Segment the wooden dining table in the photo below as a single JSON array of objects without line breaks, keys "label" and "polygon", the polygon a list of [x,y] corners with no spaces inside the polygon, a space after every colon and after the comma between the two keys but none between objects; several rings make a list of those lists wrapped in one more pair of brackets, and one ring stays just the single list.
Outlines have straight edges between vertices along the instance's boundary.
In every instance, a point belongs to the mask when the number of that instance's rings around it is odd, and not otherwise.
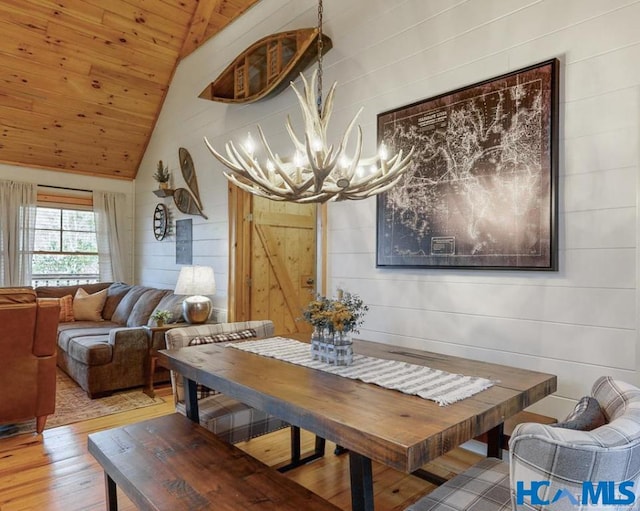
[{"label": "wooden dining table", "polygon": [[441,406],[430,400],[375,385],[217,344],[208,344],[158,352],[163,364],[185,377],[187,416],[198,422],[196,383],[202,384],[264,411],[348,449],[353,511],[369,511],[374,509],[372,459],[406,473],[419,473],[424,464],[482,433],[489,433],[488,455],[501,456],[503,421],[555,391],[557,384],[556,375],[398,346],[355,340],[354,348],[355,353],[386,359],[394,359],[453,373],[487,378],[495,382],[493,386],[474,395],[452,404]]}]

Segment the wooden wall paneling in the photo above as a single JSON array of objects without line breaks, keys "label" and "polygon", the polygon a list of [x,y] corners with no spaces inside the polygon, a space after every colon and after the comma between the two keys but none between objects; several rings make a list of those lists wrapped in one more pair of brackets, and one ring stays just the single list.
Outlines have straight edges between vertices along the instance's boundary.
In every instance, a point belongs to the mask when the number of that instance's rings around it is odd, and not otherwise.
[{"label": "wooden wall paneling", "polygon": [[[26,133],[24,140],[37,144],[44,139],[46,134],[49,142],[63,143],[76,146],[81,150],[84,145],[90,143],[105,148],[116,149],[120,146],[124,149],[131,151],[136,149],[140,149],[146,140],[147,133],[133,133],[129,135],[113,127],[108,130],[89,123],[84,123],[72,118],[64,118],[50,119],[33,112],[27,112],[23,115],[12,113],[13,120],[0,124]],[[41,136],[33,132],[34,125],[39,128]],[[81,143],[71,143],[68,139],[84,141]]]},{"label": "wooden wall paneling", "polygon": [[214,11],[211,15],[207,29],[207,36],[214,35],[225,27],[237,17],[243,13],[257,2],[259,0],[241,0],[237,1],[229,0],[221,3],[222,10]]},{"label": "wooden wall paneling", "polygon": [[[271,285],[271,273],[268,258],[263,248],[261,240],[255,233],[253,221],[251,221],[252,233],[251,232],[250,273],[250,291],[251,295],[250,308],[250,317],[253,319],[271,319],[275,322],[280,318],[274,318],[271,314],[269,303]],[[263,202],[270,202],[267,200],[252,196],[252,215],[255,215],[258,210],[262,207],[269,206],[260,204]]]},{"label": "wooden wall paneling", "polygon": [[[106,36],[103,40],[95,39],[88,29],[87,32],[78,32],[70,30],[70,27],[51,22],[46,33],[55,39],[55,44],[62,52],[77,55],[84,55],[86,59],[90,59],[94,62],[106,61],[122,65],[124,69],[129,66],[138,66],[148,69],[164,69],[172,63],[170,52],[162,52],[160,46],[156,55],[153,47],[142,45],[139,51],[137,43],[134,49],[125,42],[112,41],[113,37]],[[103,47],[108,47],[108,52],[100,51]]]},{"label": "wooden wall paneling", "polygon": [[65,22],[56,20],[50,22],[47,30],[48,34],[74,44],[83,44],[88,48],[95,48],[103,52],[115,55],[121,58],[124,62],[128,62],[128,53],[133,51],[141,57],[146,56],[151,57],[156,61],[167,61],[170,65],[175,64],[176,52],[166,45],[160,44],[158,40],[149,40],[135,36],[131,38],[124,32],[100,25]]},{"label": "wooden wall paneling", "polygon": [[[60,115],[60,110],[64,111],[64,114],[78,117],[85,123],[92,123],[98,126],[113,127],[114,125],[122,127],[122,123],[127,124],[127,129],[131,126],[135,128],[131,133],[147,132],[151,129],[149,121],[153,120],[152,114],[140,112],[126,112],[108,105],[99,105],[81,100],[75,100],[64,97],[58,97],[54,104],[47,102],[36,102],[33,107],[34,112],[46,114],[52,116]],[[105,119],[104,125],[101,119]]]},{"label": "wooden wall paneling", "polygon": [[102,23],[105,27],[120,32],[128,37],[151,44],[160,44],[164,47],[171,49],[176,54],[180,49],[182,42],[182,34],[184,29],[181,23],[171,20],[160,18],[150,13],[139,14],[132,13],[130,18],[122,15],[123,14],[106,11],[104,14]]},{"label": "wooden wall paneling", "polygon": [[251,236],[252,226],[250,221],[251,207],[251,198],[249,194],[228,183],[229,204],[228,208],[229,214],[229,280],[228,287],[229,291],[228,300],[228,321],[245,321],[250,319],[250,290],[249,286],[251,262]]},{"label": "wooden wall paneling", "polygon": [[[254,200],[253,218],[254,234],[260,241],[260,245],[256,248],[264,253],[269,262],[268,273],[268,292],[266,296],[260,295],[261,287],[252,289],[252,300],[256,300],[262,308],[268,307],[268,318],[274,320],[277,332],[281,334],[310,331],[310,327],[299,320],[303,308],[313,295],[313,288],[308,288],[303,280],[310,278],[315,279],[316,249],[316,206],[274,201],[263,199]],[[252,274],[258,279],[265,279],[264,275],[256,275],[264,272],[261,266],[258,272],[252,269]]]},{"label": "wooden wall paneling", "polygon": [[[85,154],[96,156],[100,154],[98,151],[110,151],[110,161],[120,161],[125,162],[129,160],[129,152],[137,147],[135,146],[144,142],[141,137],[139,142],[132,139],[125,141],[109,140],[98,136],[94,137],[86,135],[78,138],[70,137],[70,133],[65,135],[64,130],[58,135],[47,137],[38,137],[34,135],[30,129],[17,126],[10,126],[4,125],[1,127],[3,136],[5,132],[8,134],[7,138],[11,138],[12,142],[21,142],[35,148],[50,148],[56,151],[68,151],[75,157],[80,157]],[[94,148],[86,147],[89,145],[94,145]]]},{"label": "wooden wall paneling", "polygon": [[[209,28],[208,16],[214,11],[226,12],[231,18],[253,1],[243,0],[229,2],[186,0],[178,2],[159,0],[66,0],[62,3],[51,0],[5,0],[0,5],[0,65],[7,71],[0,105],[7,104],[15,108],[2,113],[6,124],[32,132],[35,138],[49,138],[50,144],[35,143],[41,154],[33,154],[33,146],[19,137],[9,139],[5,133],[0,161],[73,172],[78,172],[78,166],[87,167],[82,154],[60,155],[74,144],[85,144],[86,161],[96,162],[89,167],[101,175],[134,178],[161,108],[191,21],[197,8],[200,15],[199,32],[203,34]],[[112,138],[118,140],[120,132],[131,143],[126,148],[108,139],[108,124],[103,119],[119,120],[123,113],[125,118]],[[85,130],[87,116],[91,116],[107,145],[92,140],[93,129]],[[39,118],[23,115],[28,110],[51,114],[51,120],[43,124]],[[127,128],[132,125],[146,128],[138,137]],[[47,164],[46,147],[53,147]],[[57,135],[63,125],[65,134],[62,139]],[[49,105],[54,105],[58,110],[48,113]],[[49,124],[59,129],[48,130]]]},{"label": "wooden wall paneling", "polygon": [[218,9],[223,0],[200,0],[194,12],[188,28],[187,34],[184,40],[180,53],[180,58],[182,58],[196,49],[204,40],[209,21],[214,10]]},{"label": "wooden wall paneling", "polygon": [[[285,223],[267,229],[271,237],[267,247],[261,237],[262,246],[269,261],[270,279],[270,285],[268,298],[269,316],[276,319],[276,331],[282,333],[291,331],[290,318],[294,302],[289,295],[295,292],[291,280],[291,269],[286,264],[286,255],[289,250],[289,236],[285,236]],[[281,201],[270,201],[258,200],[269,206],[262,211],[286,215],[286,203]],[[254,229],[256,233],[261,224],[259,220],[259,211],[254,211]],[[249,69],[245,66],[247,73]],[[248,74],[246,84],[248,85]],[[292,308],[289,307],[289,300]]]},{"label": "wooden wall paneling", "polygon": [[3,0],[0,10],[19,16],[27,14],[32,16],[36,20],[50,21],[52,19],[58,19],[65,20],[69,22],[88,23],[100,25],[104,11],[101,5],[96,4],[92,5],[82,0],[71,0],[65,1],[63,7],[57,3],[46,0],[30,0],[26,1],[12,0]]},{"label": "wooden wall paneling", "polygon": [[48,19],[43,17],[38,18],[24,9],[24,2],[20,8],[14,8],[15,2],[6,1],[8,2],[1,2],[0,7],[1,19],[6,23],[22,30],[27,34],[41,32],[43,35],[46,31]]},{"label": "wooden wall paneling", "polygon": [[320,227],[321,231],[320,240],[320,247],[319,251],[320,255],[320,260],[321,282],[316,285],[316,292],[319,292],[323,296],[327,296],[328,292],[327,279],[328,281],[328,265],[329,261],[328,242],[328,219],[327,204],[325,203],[319,206],[320,216]]},{"label": "wooden wall paneling", "polygon": [[65,194],[63,193],[48,193],[38,192],[37,197],[37,201],[39,205],[46,205],[50,204],[61,205],[59,204],[91,207],[93,206],[93,200],[92,196],[88,197],[83,197]]},{"label": "wooden wall paneling", "polygon": [[[88,73],[92,64],[89,56],[82,58],[78,58],[79,52],[75,51],[66,54],[61,52],[59,45],[43,32],[36,31],[26,31],[17,25],[0,19],[0,30],[4,34],[0,41],[0,52],[3,64],[8,66],[15,65],[7,56],[14,57],[22,60],[22,65],[31,70],[38,69],[42,70],[43,65],[52,76],[57,76],[60,72],[68,70],[80,73]],[[25,94],[30,93],[27,87]],[[35,68],[33,64],[38,64]]]},{"label": "wooden wall paneling", "polygon": [[[101,0],[85,0],[93,5],[101,6],[105,4],[103,8],[108,11],[134,19],[137,17],[141,17],[145,24],[151,25],[156,23],[160,24],[163,20],[166,22],[178,22],[183,28],[190,22],[193,12],[199,0],[182,0],[178,1],[150,0],[109,0],[109,2],[104,2]],[[154,16],[160,19],[156,19],[150,16]]]},{"label": "wooden wall paneling", "polygon": [[[22,98],[12,94],[8,91],[3,91],[0,95],[0,108],[6,108],[6,111],[12,114],[16,111],[20,112],[31,111],[33,110],[34,103],[32,99],[28,98]],[[0,115],[0,119],[8,119],[7,115]]]}]

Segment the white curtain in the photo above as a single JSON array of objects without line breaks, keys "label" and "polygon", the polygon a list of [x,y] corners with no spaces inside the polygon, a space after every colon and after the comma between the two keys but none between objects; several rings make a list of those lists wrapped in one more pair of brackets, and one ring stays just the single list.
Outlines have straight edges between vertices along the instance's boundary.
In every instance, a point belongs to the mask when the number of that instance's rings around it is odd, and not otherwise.
[{"label": "white curtain", "polygon": [[22,183],[10,181],[0,181],[0,286],[31,286],[31,274],[32,256],[34,248],[36,215],[37,209],[37,185],[30,183]]},{"label": "white curtain", "polygon": [[124,194],[108,192],[93,191],[93,207],[95,216],[99,263],[100,280],[105,282],[116,281],[129,282],[130,278],[125,253],[126,244],[127,214],[126,199]]}]

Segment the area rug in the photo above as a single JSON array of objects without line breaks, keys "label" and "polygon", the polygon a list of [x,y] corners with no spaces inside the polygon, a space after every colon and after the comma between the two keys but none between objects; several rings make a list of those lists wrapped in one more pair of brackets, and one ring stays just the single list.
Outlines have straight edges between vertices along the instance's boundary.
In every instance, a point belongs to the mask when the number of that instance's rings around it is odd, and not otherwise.
[{"label": "area rug", "polygon": [[[49,429],[64,425],[153,405],[163,403],[163,399],[158,397],[152,398],[143,393],[141,388],[119,392],[107,397],[96,399],[90,399],[84,391],[69,377],[58,368],[56,386],[56,409],[54,415],[48,417],[45,429]],[[21,423],[9,425],[0,425],[0,439],[19,434],[35,432],[35,419]]]}]

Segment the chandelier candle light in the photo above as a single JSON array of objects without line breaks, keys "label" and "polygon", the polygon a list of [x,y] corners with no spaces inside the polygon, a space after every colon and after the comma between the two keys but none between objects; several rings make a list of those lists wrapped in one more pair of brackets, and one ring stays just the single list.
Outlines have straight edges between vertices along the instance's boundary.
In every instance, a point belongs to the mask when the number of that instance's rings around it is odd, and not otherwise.
[{"label": "chandelier candle light", "polygon": [[347,147],[362,107],[347,127],[339,145],[335,148],[327,143],[327,128],[332,112],[336,82],[330,89],[324,105],[322,99],[322,0],[318,3],[318,69],[314,72],[310,83],[300,74],[304,87],[303,93],[299,92],[292,81],[291,86],[297,96],[304,120],[305,132],[302,139],[295,134],[289,115],[285,126],[295,149],[294,157],[282,158],[272,151],[260,126],[257,126],[262,149],[258,151],[250,133],[246,143],[238,146],[232,141],[225,143],[226,157],[217,152],[205,137],[205,143],[211,152],[228,170],[222,170],[229,181],[248,192],[274,200],[304,203],[320,203],[352,199],[363,199],[383,192],[395,185],[410,166],[414,148],[404,157],[402,150],[392,156],[382,143],[377,155],[369,158],[361,158],[363,139],[361,126],[357,125],[355,146],[351,155],[347,155]]}]

